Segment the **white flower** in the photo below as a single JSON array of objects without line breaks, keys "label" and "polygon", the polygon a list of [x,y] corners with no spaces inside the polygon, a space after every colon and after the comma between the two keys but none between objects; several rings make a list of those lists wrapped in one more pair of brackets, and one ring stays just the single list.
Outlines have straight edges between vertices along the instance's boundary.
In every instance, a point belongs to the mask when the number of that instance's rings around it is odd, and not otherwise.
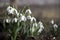
[{"label": "white flower", "polygon": [[37,27],[38,26],[36,22],[32,24],[34,25],[32,26]]},{"label": "white flower", "polygon": [[40,33],[44,30],[42,29],[40,29],[39,28],[38,33]]},{"label": "white flower", "polygon": [[23,14],[20,18],[20,22],[23,21],[25,22],[26,20],[26,18]]},{"label": "white flower", "polygon": [[17,15],[18,11],[16,9],[9,6],[8,5],[8,9],[7,7],[8,14],[12,14],[16,13]]},{"label": "white flower", "polygon": [[17,13],[17,17],[19,17],[19,13]]},{"label": "white flower", "polygon": [[44,27],[42,22],[41,21],[38,23],[38,27],[39,27],[41,28],[37,31],[40,33],[43,31]]},{"label": "white flower", "polygon": [[19,19],[15,18],[11,21],[13,22],[17,22],[18,20]]},{"label": "white flower", "polygon": [[14,14],[14,9],[12,8],[8,10],[8,14]]},{"label": "white flower", "polygon": [[10,20],[6,19],[6,22],[9,23],[9,21]]},{"label": "white flower", "polygon": [[43,24],[40,20],[38,24],[40,25],[44,25]]},{"label": "white flower", "polygon": [[14,13],[17,14],[18,12],[14,7],[13,9],[12,7],[11,12],[13,15]]},{"label": "white flower", "polygon": [[42,29],[44,29],[43,23],[40,21],[38,24],[38,26]]},{"label": "white flower", "polygon": [[53,27],[55,28],[58,28],[58,25],[56,24],[55,23]]},{"label": "white flower", "polygon": [[32,21],[36,22],[36,18],[35,17],[31,17],[31,22],[34,22]]},{"label": "white flower", "polygon": [[51,24],[54,24],[54,20],[51,20]]},{"label": "white flower", "polygon": [[20,18],[22,15],[23,14],[20,14]]},{"label": "white flower", "polygon": [[29,15],[28,14],[27,19],[31,20],[31,16]]},{"label": "white flower", "polygon": [[54,40],[57,38],[53,37]]},{"label": "white flower", "polygon": [[56,24],[53,25],[55,31],[57,31],[58,25]]},{"label": "white flower", "polygon": [[13,7],[9,6],[7,8],[8,14],[12,14],[12,10],[11,12],[12,8]]},{"label": "white flower", "polygon": [[11,20],[9,19],[4,19],[4,22],[9,23],[10,23]]},{"label": "white flower", "polygon": [[7,12],[8,11],[13,8],[10,6],[8,6],[7,8]]},{"label": "white flower", "polygon": [[17,16],[18,12],[14,7],[13,9],[13,14],[15,12]]},{"label": "white flower", "polygon": [[30,9],[27,9],[25,13],[33,14],[32,13]]}]

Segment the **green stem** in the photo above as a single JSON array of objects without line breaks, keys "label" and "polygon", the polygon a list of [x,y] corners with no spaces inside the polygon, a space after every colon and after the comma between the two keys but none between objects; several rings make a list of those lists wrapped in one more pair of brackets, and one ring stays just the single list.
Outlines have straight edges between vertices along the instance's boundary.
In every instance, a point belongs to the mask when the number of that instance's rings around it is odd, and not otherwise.
[{"label": "green stem", "polygon": [[15,34],[13,40],[16,40],[17,34]]}]

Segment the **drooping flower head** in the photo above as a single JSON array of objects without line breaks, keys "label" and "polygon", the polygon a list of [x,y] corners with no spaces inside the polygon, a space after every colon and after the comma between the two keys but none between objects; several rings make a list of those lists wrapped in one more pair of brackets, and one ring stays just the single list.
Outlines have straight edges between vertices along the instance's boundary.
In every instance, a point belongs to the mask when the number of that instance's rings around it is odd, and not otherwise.
[{"label": "drooping flower head", "polygon": [[9,23],[11,22],[11,20],[7,18],[8,19],[4,19],[4,22]]},{"label": "drooping flower head", "polygon": [[58,25],[56,24],[55,23],[53,27],[55,28],[58,28]]},{"label": "drooping flower head", "polygon": [[15,23],[19,20],[17,18],[13,18],[12,22],[16,22]]},{"label": "drooping flower head", "polygon": [[11,6],[8,6],[7,9],[8,14],[12,14],[12,10],[11,12],[12,8]]},{"label": "drooping flower head", "polygon": [[11,5],[10,7],[9,5],[7,8],[7,11],[12,9]]},{"label": "drooping flower head", "polygon": [[20,15],[19,13],[16,14],[18,18]]},{"label": "drooping flower head", "polygon": [[29,14],[27,17],[28,20],[31,20],[31,16]]},{"label": "drooping flower head", "polygon": [[31,22],[36,22],[36,18],[35,17],[31,17]]},{"label": "drooping flower head", "polygon": [[25,22],[26,21],[26,17],[23,15],[21,15],[20,18],[20,23],[21,21]]},{"label": "drooping flower head", "polygon": [[18,12],[15,8],[11,8],[13,9],[13,14],[14,12],[17,16]]},{"label": "drooping flower head", "polygon": [[7,9],[8,14],[15,14],[13,13],[17,14],[18,12],[16,9],[10,6],[8,6]]},{"label": "drooping flower head", "polygon": [[52,18],[51,23],[52,24],[54,24],[54,20]]},{"label": "drooping flower head", "polygon": [[18,14],[21,16],[19,17],[23,16],[23,14]]},{"label": "drooping flower head", "polygon": [[31,10],[29,9],[27,9],[25,13],[32,14]]},{"label": "drooping flower head", "polygon": [[37,32],[41,33],[43,31],[44,27],[42,22],[41,21],[38,23],[38,27],[40,27],[39,31]]},{"label": "drooping flower head", "polygon": [[53,27],[55,31],[57,31],[58,25],[56,24],[54,24]]},{"label": "drooping flower head", "polygon": [[56,37],[53,37],[53,40],[56,40]]}]

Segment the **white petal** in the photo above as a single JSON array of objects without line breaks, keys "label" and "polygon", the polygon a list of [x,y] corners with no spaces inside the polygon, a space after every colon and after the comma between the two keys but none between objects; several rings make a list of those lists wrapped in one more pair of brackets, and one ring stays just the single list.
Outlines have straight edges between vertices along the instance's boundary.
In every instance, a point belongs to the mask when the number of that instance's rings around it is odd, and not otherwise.
[{"label": "white petal", "polygon": [[12,8],[13,7],[8,6],[7,10],[8,14],[12,14],[12,10],[11,12]]},{"label": "white petal", "polygon": [[25,13],[33,14],[32,13],[30,9],[27,9]]},{"label": "white petal", "polygon": [[16,13],[16,9],[14,8],[12,8],[11,11],[12,14]]},{"label": "white petal", "polygon": [[19,13],[17,13],[17,17],[19,17]]},{"label": "white petal", "polygon": [[31,21],[31,16],[30,15],[26,17],[28,18],[26,19],[30,19]]},{"label": "white petal", "polygon": [[43,30],[44,29],[39,29],[38,31],[40,34]]},{"label": "white petal", "polygon": [[40,20],[38,24],[43,25],[43,24]]},{"label": "white petal", "polygon": [[17,22],[18,20],[19,19],[15,18],[11,21],[13,22]]},{"label": "white petal", "polygon": [[32,21],[36,22],[36,18],[35,17],[31,17],[31,22],[34,22]]},{"label": "white petal", "polygon": [[38,27],[40,27],[39,31],[37,31],[41,33],[43,31],[44,27],[42,22],[41,21],[38,23]]},{"label": "white petal", "polygon": [[13,12],[14,10],[17,15],[18,11],[14,8],[13,7]]},{"label": "white petal", "polygon": [[53,37],[54,40],[57,38]]},{"label": "white petal", "polygon": [[58,25],[56,24],[55,23],[53,27],[55,28],[58,28]]},{"label": "white petal", "polygon": [[23,16],[21,13],[20,16]]},{"label": "white petal", "polygon": [[26,19],[26,18],[23,14],[21,17],[21,21],[24,21],[25,23]]},{"label": "white petal", "polygon": [[37,27],[38,26],[37,23],[33,23],[33,27]]},{"label": "white petal", "polygon": [[9,6],[7,7],[7,11],[8,11],[13,7]]},{"label": "white petal", "polygon": [[10,14],[14,14],[14,11],[17,15],[18,11],[16,9],[9,6],[7,9],[9,15]]},{"label": "white petal", "polygon": [[51,24],[54,24],[54,20],[51,20]]},{"label": "white petal", "polygon": [[12,7],[9,11],[8,9],[8,14],[14,14],[14,9]]},{"label": "white petal", "polygon": [[6,23],[9,23],[10,21],[10,19],[5,19]]}]

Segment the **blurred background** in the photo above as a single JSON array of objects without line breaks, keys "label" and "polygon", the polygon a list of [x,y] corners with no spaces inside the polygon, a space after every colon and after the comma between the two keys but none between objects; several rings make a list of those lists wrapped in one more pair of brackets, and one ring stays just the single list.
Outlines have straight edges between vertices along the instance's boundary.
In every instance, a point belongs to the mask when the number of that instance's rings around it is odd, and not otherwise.
[{"label": "blurred background", "polygon": [[17,9],[22,8],[25,6],[29,6],[31,8],[33,16],[35,16],[38,21],[44,19],[44,20],[48,19],[46,20],[54,19],[56,19],[54,20],[58,22],[60,19],[60,5],[59,7],[60,3],[60,0],[0,0],[0,19],[3,19],[1,17],[3,16],[4,12],[3,10],[6,10],[6,6],[11,5],[15,5],[13,6]]},{"label": "blurred background", "polygon": [[4,16],[7,6],[9,6],[9,5],[13,6],[18,10],[22,9],[23,7],[24,9],[24,6],[30,7],[32,12],[32,15],[38,20],[36,21],[40,21],[40,20],[47,24],[48,26],[50,20],[51,22],[52,18],[55,22],[56,23],[59,25],[60,25],[60,0],[0,0],[0,21],[3,20]]},{"label": "blurred background", "polygon": [[[54,20],[56,24],[58,24],[59,27],[60,25],[60,0],[0,0],[0,23],[4,18],[4,14],[8,5],[9,5],[13,6],[14,4],[14,6],[17,10],[21,9],[25,6],[30,7],[32,12],[32,14],[37,20],[37,21],[41,20],[43,22],[47,25],[47,28],[50,24],[48,23],[53,19]],[[46,31],[50,29],[46,28]]]},{"label": "blurred background", "polygon": [[[59,17],[60,10],[60,6],[59,8],[60,2],[60,0],[0,0],[0,9],[1,11],[0,12],[2,12],[2,10],[3,10],[5,6],[10,5],[14,5],[18,10],[19,6],[20,8],[25,6],[29,6],[31,8],[33,15],[37,17],[37,19],[44,18],[55,18],[59,19],[60,15]],[[2,13],[0,13],[1,16]]]}]

